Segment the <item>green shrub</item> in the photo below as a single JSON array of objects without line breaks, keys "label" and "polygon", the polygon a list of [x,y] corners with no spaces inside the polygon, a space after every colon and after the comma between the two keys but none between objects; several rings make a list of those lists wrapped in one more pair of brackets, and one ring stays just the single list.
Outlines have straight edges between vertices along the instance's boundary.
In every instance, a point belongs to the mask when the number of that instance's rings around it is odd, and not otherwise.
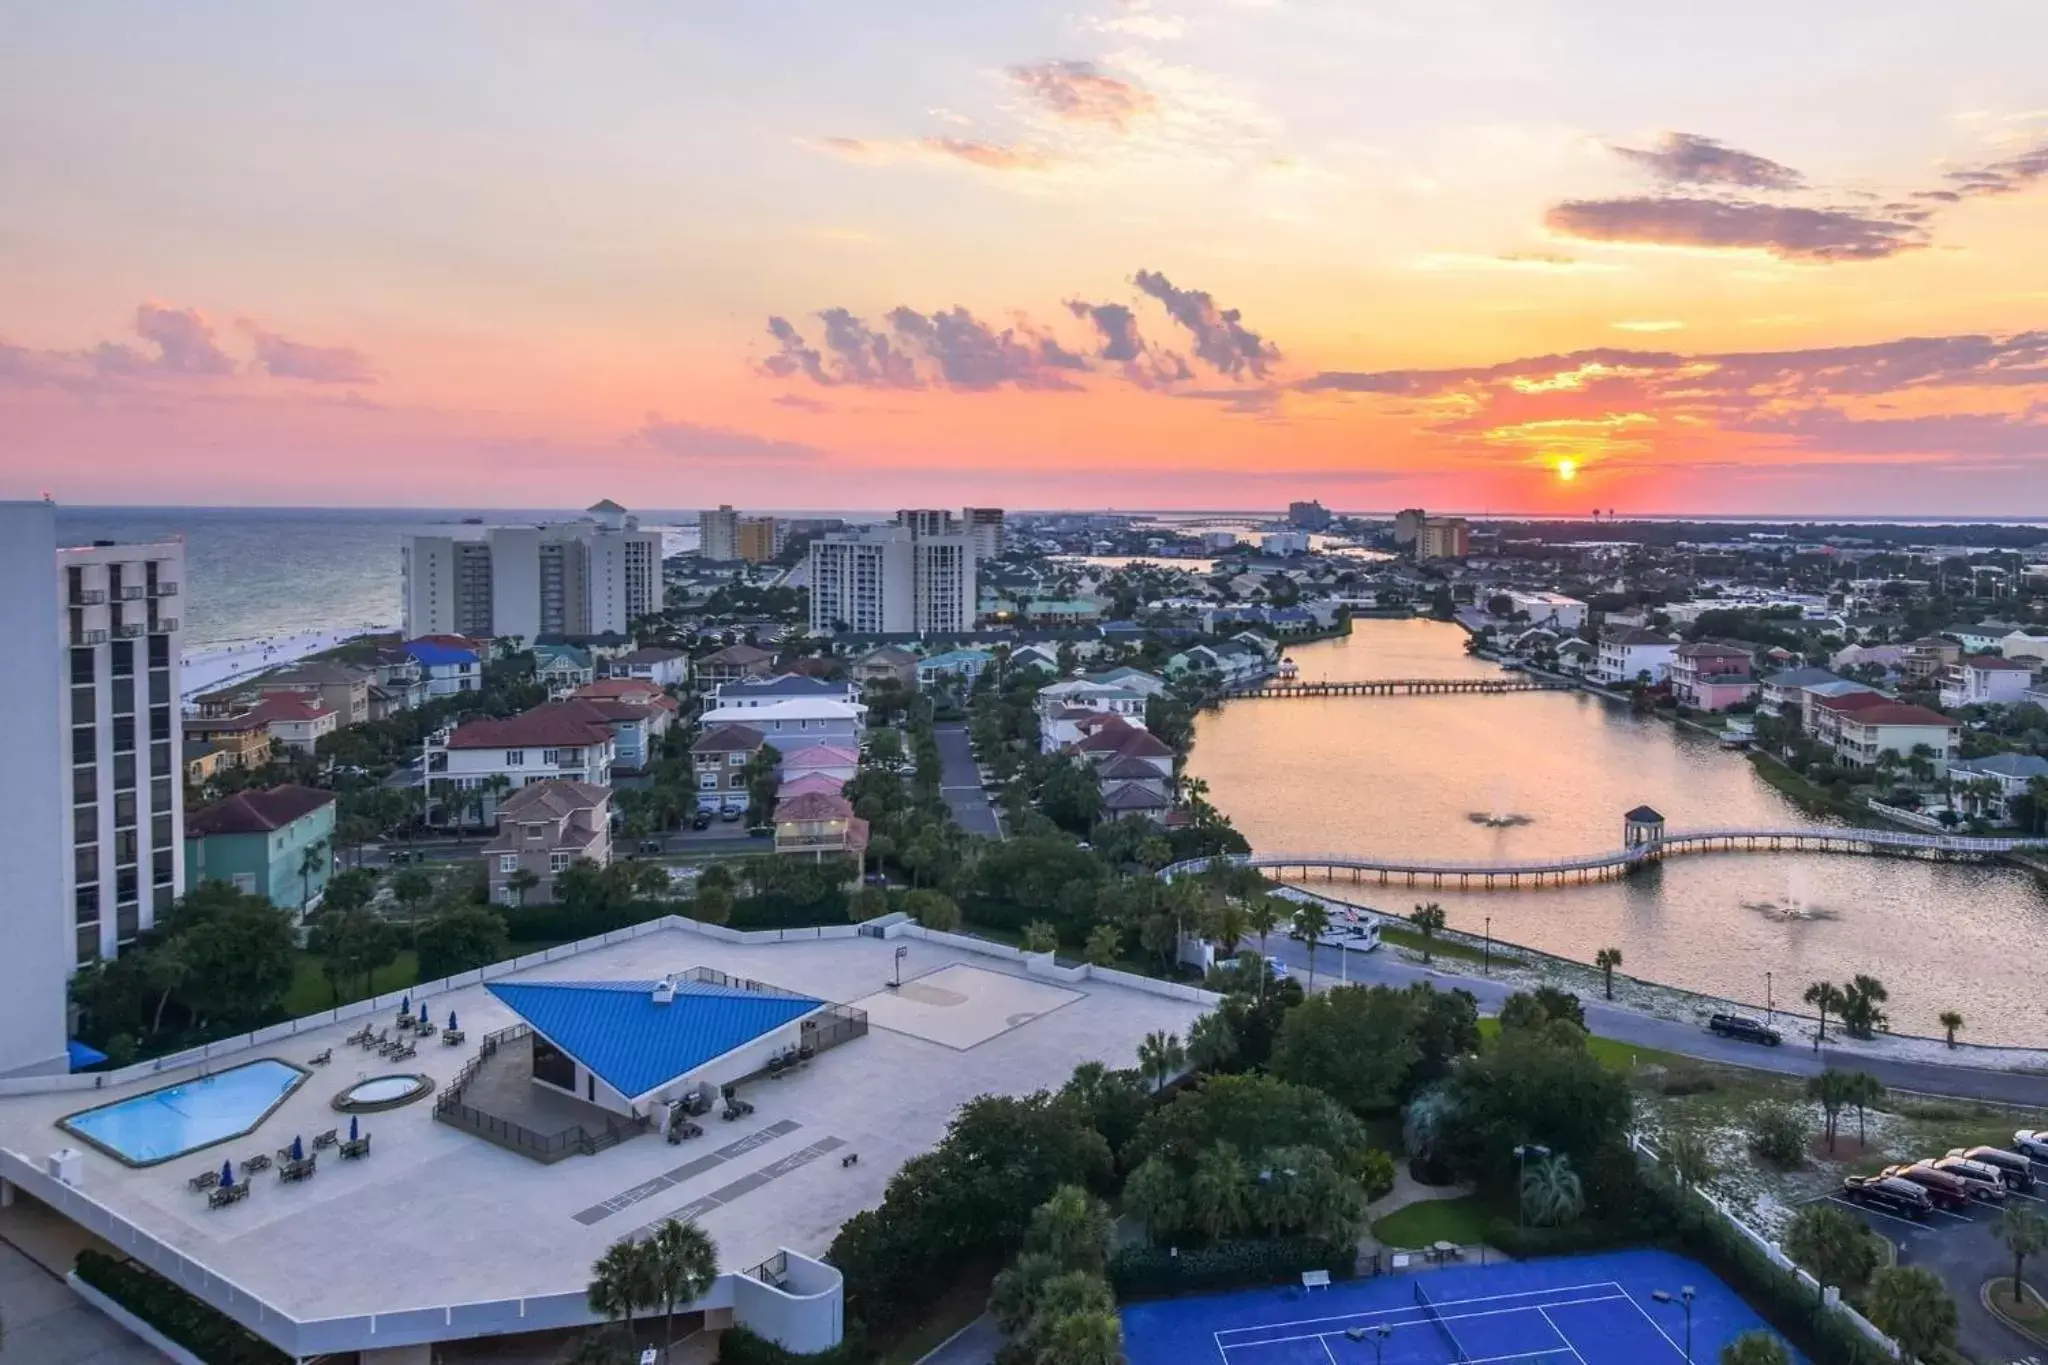
[{"label": "green shrub", "polygon": [[1748,1144],[1750,1152],[1760,1160],[1781,1170],[1795,1169],[1805,1163],[1810,1132],[1808,1123],[1800,1113],[1785,1105],[1772,1104],[1759,1107],[1750,1118]]},{"label": "green shrub", "polygon": [[209,1305],[136,1262],[119,1260],[92,1249],[81,1250],[73,1268],[80,1279],[171,1339],[213,1365],[290,1365],[291,1357]]},{"label": "green shrub", "polygon": [[1322,1268],[1341,1279],[1354,1273],[1355,1251],[1351,1245],[1337,1246],[1306,1238],[1232,1240],[1178,1249],[1178,1256],[1168,1248],[1150,1245],[1127,1245],[1113,1254],[1105,1274],[1120,1300],[1298,1281],[1302,1271]]},{"label": "green shrub", "polygon": [[634,902],[623,906],[597,911],[573,911],[560,905],[539,905],[509,909],[504,915],[509,939],[513,944],[570,942],[620,929],[675,913],[688,907],[659,902]]},{"label": "green shrub", "polygon": [[845,1334],[839,1345],[822,1352],[806,1354],[794,1352],[740,1325],[727,1328],[719,1339],[718,1365],[860,1365],[875,1358],[858,1321],[847,1321]]}]

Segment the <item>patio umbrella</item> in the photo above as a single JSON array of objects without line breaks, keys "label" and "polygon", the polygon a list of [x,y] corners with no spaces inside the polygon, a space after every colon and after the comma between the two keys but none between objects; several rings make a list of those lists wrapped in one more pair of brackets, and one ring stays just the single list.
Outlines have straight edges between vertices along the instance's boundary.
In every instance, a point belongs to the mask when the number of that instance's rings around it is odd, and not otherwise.
[{"label": "patio umbrella", "polygon": [[224,1161],[220,1176],[219,1185],[224,1188],[233,1186],[234,1174],[231,1159]]},{"label": "patio umbrella", "polygon": [[448,1029],[452,1031],[458,1029],[457,1016],[455,1011],[451,1010],[448,1020]]},{"label": "patio umbrella", "polygon": [[305,1159],[301,1136],[295,1135],[292,1147],[292,1158],[295,1163]]},{"label": "patio umbrella", "polygon": [[349,1141],[352,1143],[359,1140],[358,1120],[355,1116],[351,1116],[349,1134]]},{"label": "patio umbrella", "polygon": [[411,1014],[411,1002],[409,993],[402,998],[400,1014]]}]

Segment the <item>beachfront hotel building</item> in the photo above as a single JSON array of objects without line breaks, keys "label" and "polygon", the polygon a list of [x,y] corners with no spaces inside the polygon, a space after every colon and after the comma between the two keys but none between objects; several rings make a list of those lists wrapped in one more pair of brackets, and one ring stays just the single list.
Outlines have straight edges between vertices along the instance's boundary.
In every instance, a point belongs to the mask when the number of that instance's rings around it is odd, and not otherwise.
[{"label": "beachfront hotel building", "polygon": [[404,629],[408,640],[437,634],[477,639],[516,637],[530,644],[546,635],[627,634],[634,621],[661,607],[661,533],[641,530],[625,509],[607,499],[589,508],[587,517],[574,523],[489,527],[474,535],[413,535],[402,546]]},{"label": "beachfront hotel building", "polygon": [[976,614],[976,556],[970,536],[944,512],[908,511],[899,513],[897,524],[824,536],[812,542],[810,554],[810,627],[812,634],[946,634],[970,631]]}]

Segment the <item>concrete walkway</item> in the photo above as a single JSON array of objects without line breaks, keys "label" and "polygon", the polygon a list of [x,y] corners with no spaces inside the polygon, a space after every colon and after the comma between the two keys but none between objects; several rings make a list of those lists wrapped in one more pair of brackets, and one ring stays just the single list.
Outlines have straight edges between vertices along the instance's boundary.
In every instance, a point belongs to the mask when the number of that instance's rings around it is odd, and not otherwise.
[{"label": "concrete walkway", "polygon": [[1414,1179],[1400,1157],[1396,1155],[1395,1183],[1391,1191],[1369,1205],[1366,1210],[1366,1226],[1357,1243],[1360,1255],[1372,1255],[1384,1250],[1412,1250],[1417,1249],[1389,1247],[1379,1241],[1371,1231],[1371,1224],[1399,1210],[1420,1203],[1460,1198],[1472,1193],[1472,1187],[1464,1184],[1437,1186],[1426,1185]]},{"label": "concrete walkway", "polygon": [[984,1313],[919,1360],[916,1365],[990,1365],[1002,1344],[1002,1335],[992,1315]]}]

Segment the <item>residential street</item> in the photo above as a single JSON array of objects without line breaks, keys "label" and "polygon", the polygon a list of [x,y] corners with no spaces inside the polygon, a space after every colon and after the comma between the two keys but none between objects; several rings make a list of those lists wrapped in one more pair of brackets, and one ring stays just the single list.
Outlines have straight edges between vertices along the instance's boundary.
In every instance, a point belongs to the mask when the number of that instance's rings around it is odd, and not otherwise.
[{"label": "residential street", "polygon": [[1002,832],[987,794],[981,785],[974,761],[968,731],[963,722],[934,726],[934,734],[942,760],[942,794],[957,823],[967,833],[992,838],[1002,838]]}]

